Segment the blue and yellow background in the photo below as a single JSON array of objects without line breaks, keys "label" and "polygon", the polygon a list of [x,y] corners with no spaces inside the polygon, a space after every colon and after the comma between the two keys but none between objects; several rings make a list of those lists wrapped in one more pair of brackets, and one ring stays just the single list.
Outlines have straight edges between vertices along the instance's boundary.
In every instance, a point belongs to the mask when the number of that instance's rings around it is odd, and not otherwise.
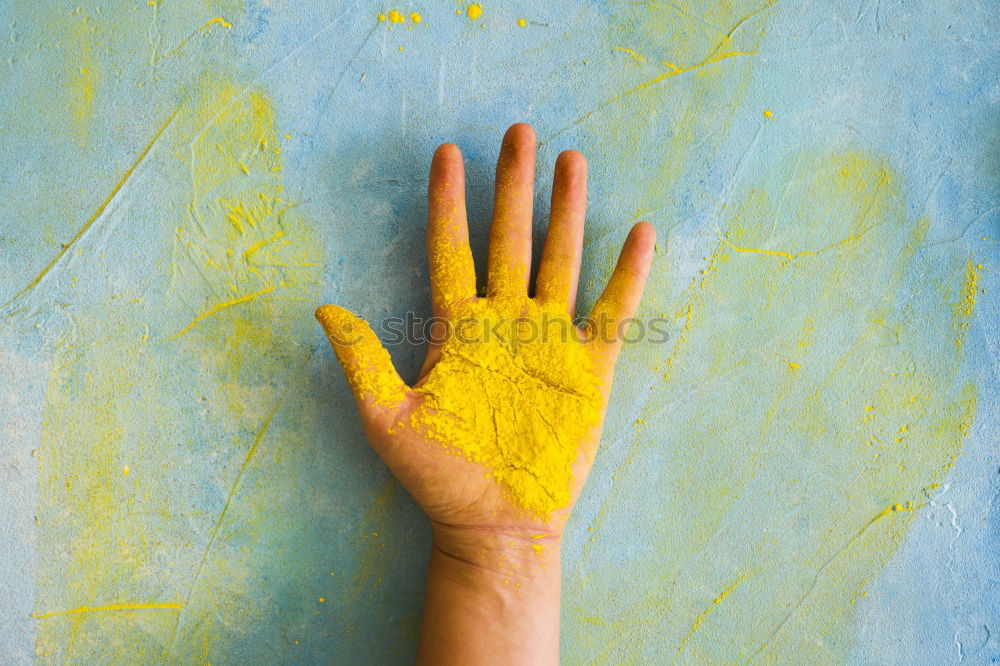
[{"label": "blue and yellow background", "polygon": [[[540,137],[536,230],[542,239],[553,161],[561,149],[580,148],[592,163],[581,309],[596,299],[630,224],[649,219],[661,238],[641,313],[671,320],[670,341],[630,345],[621,361],[600,454],[570,526],[564,549],[563,659],[567,663],[995,664],[1000,658],[1000,299],[1000,86],[999,15],[991,1],[767,0],[528,2],[246,0],[8,0],[0,5],[0,658],[5,663],[407,663],[414,656],[429,539],[423,516],[366,446],[347,387],[311,311],[323,301],[346,305],[370,320],[430,311],[423,249],[426,171],[435,145],[452,140],[466,152],[475,255],[483,266],[494,162],[503,130],[514,121],[531,122]],[[405,377],[414,377],[423,349],[399,344],[390,351]]]}]

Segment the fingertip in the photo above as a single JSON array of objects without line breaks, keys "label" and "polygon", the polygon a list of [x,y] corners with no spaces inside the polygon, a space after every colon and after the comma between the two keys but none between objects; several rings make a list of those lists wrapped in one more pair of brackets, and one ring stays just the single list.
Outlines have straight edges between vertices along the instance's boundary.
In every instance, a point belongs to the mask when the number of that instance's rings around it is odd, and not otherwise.
[{"label": "fingertip", "polygon": [[434,154],[434,160],[436,161],[442,159],[462,159],[462,154],[460,149],[456,144],[450,143],[445,143],[440,145],[439,145]]},{"label": "fingertip", "polygon": [[432,186],[436,184],[448,183],[461,177],[464,167],[462,152],[457,145],[450,143],[440,144],[436,150],[432,159],[431,167],[430,182]]},{"label": "fingertip", "polygon": [[534,144],[536,140],[536,135],[532,126],[526,123],[520,122],[510,126],[506,132],[504,138],[504,143],[511,142],[519,144],[526,143]]},{"label": "fingertip", "polygon": [[647,273],[651,265],[656,241],[656,228],[644,220],[634,225],[630,232],[622,252],[627,254],[632,258],[633,266],[638,267],[642,273]]},{"label": "fingertip", "polygon": [[315,315],[331,342],[336,346],[344,343],[347,337],[357,332],[355,322],[358,318],[348,310],[340,306],[327,304],[317,308]]},{"label": "fingertip", "polygon": [[568,149],[559,153],[556,162],[556,166],[568,169],[581,169],[585,170],[587,167],[587,161],[582,152],[574,149]]},{"label": "fingertip", "polygon": [[524,122],[518,122],[511,125],[507,130],[507,134],[520,133],[524,132],[529,134],[530,136],[534,136],[534,131],[533,127],[529,124]]},{"label": "fingertip", "polygon": [[640,221],[633,226],[629,235],[633,242],[639,243],[643,247],[647,247],[652,248],[656,241],[657,236],[655,227],[647,221]]},{"label": "fingertip", "polygon": [[319,322],[323,323],[330,320],[336,316],[336,310],[341,309],[334,305],[326,304],[318,307],[315,311],[314,315]]},{"label": "fingertip", "polygon": [[[436,150],[432,160],[428,185],[428,200],[431,205],[430,213],[440,213],[442,207],[445,212],[456,207],[457,203],[464,201],[464,165],[462,153],[456,144],[446,143],[439,146]],[[464,209],[464,202],[460,206]]]},{"label": "fingertip", "polygon": [[569,187],[575,189],[587,186],[586,185],[588,166],[586,159],[581,152],[574,150],[567,150],[560,153],[557,158],[555,166],[555,176],[558,182],[564,187]]}]

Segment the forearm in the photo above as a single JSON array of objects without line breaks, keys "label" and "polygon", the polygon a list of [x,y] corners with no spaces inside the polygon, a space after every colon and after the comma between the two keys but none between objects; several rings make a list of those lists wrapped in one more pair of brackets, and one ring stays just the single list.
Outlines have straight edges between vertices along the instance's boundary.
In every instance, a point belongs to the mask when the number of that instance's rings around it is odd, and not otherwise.
[{"label": "forearm", "polygon": [[557,664],[559,660],[559,625],[561,580],[559,538],[553,535],[463,534],[435,527],[433,548],[430,562],[417,664]]}]

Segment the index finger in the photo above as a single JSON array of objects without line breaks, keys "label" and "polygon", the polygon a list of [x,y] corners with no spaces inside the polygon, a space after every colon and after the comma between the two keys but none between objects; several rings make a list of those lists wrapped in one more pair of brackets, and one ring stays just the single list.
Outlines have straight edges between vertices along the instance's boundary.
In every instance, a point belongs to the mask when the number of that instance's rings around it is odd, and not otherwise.
[{"label": "index finger", "polygon": [[435,316],[443,316],[451,305],[476,297],[476,287],[474,263],[469,243],[466,211],[464,169],[461,151],[453,144],[443,144],[436,151],[432,160],[428,190],[428,221],[427,246],[433,311]]}]

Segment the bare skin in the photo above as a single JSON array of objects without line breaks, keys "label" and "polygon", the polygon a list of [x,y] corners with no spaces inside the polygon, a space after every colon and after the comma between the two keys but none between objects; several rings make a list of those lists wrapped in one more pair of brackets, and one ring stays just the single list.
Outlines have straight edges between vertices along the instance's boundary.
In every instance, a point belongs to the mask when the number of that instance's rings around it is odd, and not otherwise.
[{"label": "bare skin", "polygon": [[[529,515],[510,498],[484,467],[446,449],[411,424],[409,418],[423,397],[413,390],[422,386],[442,353],[440,346],[430,345],[418,381],[410,388],[396,374],[386,356],[372,355],[373,345],[346,345],[339,329],[345,326],[373,339],[375,335],[341,307],[323,306],[317,312],[353,389],[367,437],[381,457],[430,518],[433,540],[418,657],[420,664],[555,664],[559,661],[560,547],[565,524],[589,472],[600,437],[600,424],[588,432],[572,465],[571,502],[544,517]],[[488,262],[487,299],[528,299],[536,135],[529,125],[515,124],[506,132],[499,156]],[[456,145],[444,144],[434,153],[429,182],[428,248],[434,316],[452,318],[459,304],[478,300],[465,211],[465,188],[462,156]],[[580,271],[586,201],[586,159],[577,151],[565,151],[556,161],[549,227],[536,280],[535,301],[548,311],[572,318]],[[640,222],[630,230],[613,274],[590,316],[618,322],[633,315],[649,272],[655,239],[653,226]],[[581,329],[602,393],[602,419],[621,342]],[[365,373],[381,372],[402,398],[385,405],[363,389]]]}]

